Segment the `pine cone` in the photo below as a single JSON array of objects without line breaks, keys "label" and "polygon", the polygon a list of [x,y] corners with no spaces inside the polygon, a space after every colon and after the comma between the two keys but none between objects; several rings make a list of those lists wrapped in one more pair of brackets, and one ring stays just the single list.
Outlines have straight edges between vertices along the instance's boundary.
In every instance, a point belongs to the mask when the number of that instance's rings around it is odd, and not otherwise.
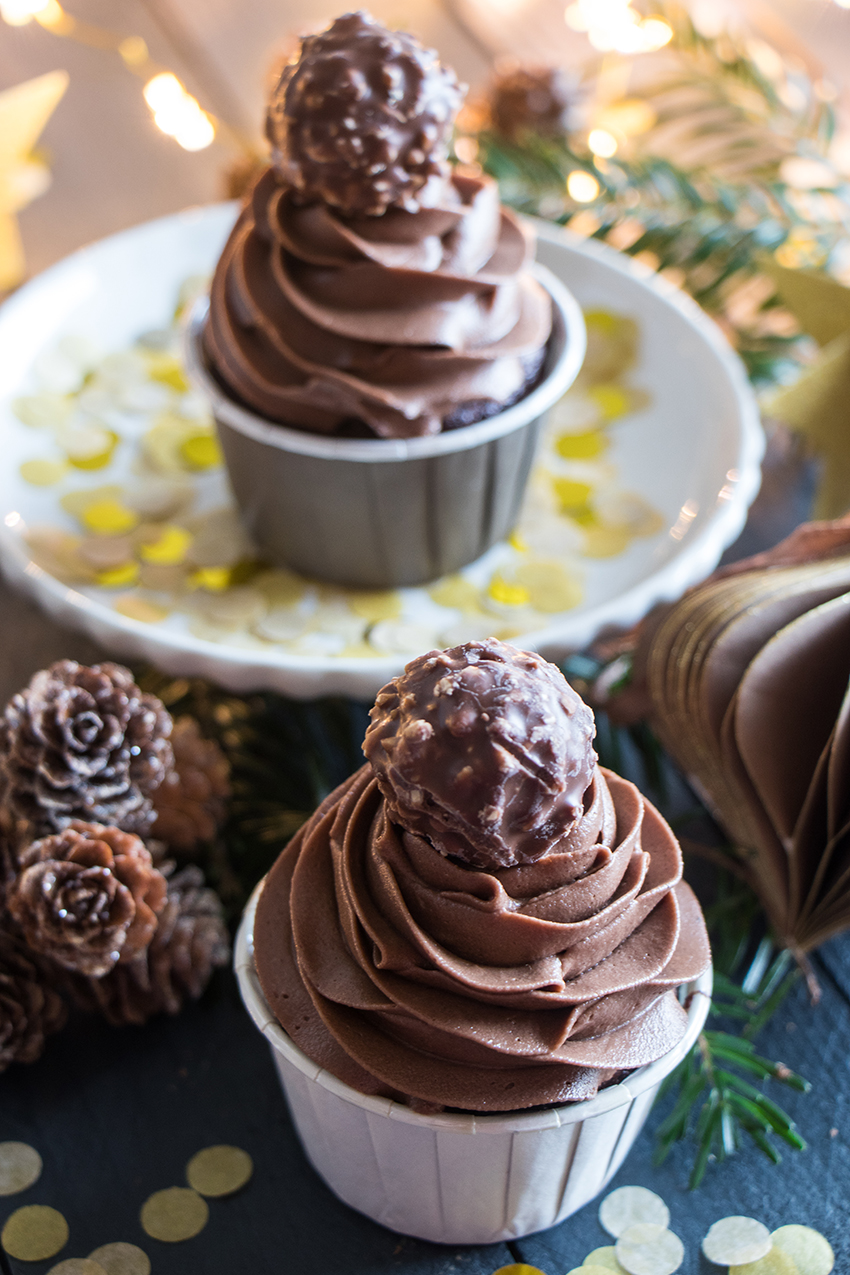
[{"label": "pine cone", "polygon": [[202,735],[195,720],[185,715],[175,722],[171,738],[174,755],[174,769],[168,773],[153,797],[156,819],[152,832],[155,837],[165,842],[170,849],[190,855],[200,843],[209,842],[214,838],[225,815],[226,801],[230,794],[228,761],[217,744]]},{"label": "pine cone", "polygon": [[127,669],[111,663],[87,667],[66,659],[35,675],[26,689],[11,699],[0,722],[0,790],[13,815],[28,820],[33,837],[58,832],[76,818],[93,820],[131,832],[144,833],[153,819],[151,795],[172,765],[171,718],[157,697],[140,692]]},{"label": "pine cone", "polygon": [[119,964],[103,978],[74,980],[75,997],[83,1008],[100,1011],[112,1025],[141,1024],[156,1013],[178,1014],[186,998],[197,999],[205,989],[214,968],[226,966],[230,956],[230,946],[220,901],[213,890],[204,886],[202,871],[191,864],[168,879],[168,897],[155,934],[146,952],[127,964]]},{"label": "pine cone", "polygon": [[41,1055],[47,1035],[59,1029],[65,1021],[66,1009],[63,1000],[49,984],[44,972],[26,952],[22,944],[8,932],[0,932],[0,1073],[13,1062],[33,1062]]},{"label": "pine cone", "polygon": [[489,110],[493,131],[509,140],[515,141],[527,132],[554,137],[564,136],[569,130],[576,94],[566,74],[561,68],[549,66],[523,66],[511,65],[497,74],[490,89]]},{"label": "pine cone", "polygon": [[7,891],[7,907],[32,950],[69,970],[96,977],[106,974],[117,961],[131,961],[147,948],[157,927],[157,914],[166,906],[166,879],[153,867],[150,853],[137,836],[116,829],[76,821],[61,833],[34,842],[19,855],[20,870]]}]

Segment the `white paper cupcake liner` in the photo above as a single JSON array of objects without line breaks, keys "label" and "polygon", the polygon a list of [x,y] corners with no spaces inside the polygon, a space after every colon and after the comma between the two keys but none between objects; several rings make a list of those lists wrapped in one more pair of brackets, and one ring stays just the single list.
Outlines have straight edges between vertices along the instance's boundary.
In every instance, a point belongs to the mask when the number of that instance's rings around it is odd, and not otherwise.
[{"label": "white paper cupcake liner", "polygon": [[450,1244],[483,1244],[515,1239],[560,1223],[596,1196],[619,1169],[641,1129],[661,1083],[690,1050],[704,1024],[712,995],[711,969],[684,989],[688,1004],[688,1029],[680,1044],[661,1059],[628,1075],[624,1081],[605,1089],[589,1101],[510,1115],[420,1114],[395,1101],[363,1095],[313,1063],[293,1043],[275,1019],[262,993],[253,962],[253,924],[259,886],[245,911],[236,941],[235,967],[242,998],[255,1023],[268,1039],[296,1129],[310,1162],[334,1193],[348,1205],[394,1231],[435,1242]]}]

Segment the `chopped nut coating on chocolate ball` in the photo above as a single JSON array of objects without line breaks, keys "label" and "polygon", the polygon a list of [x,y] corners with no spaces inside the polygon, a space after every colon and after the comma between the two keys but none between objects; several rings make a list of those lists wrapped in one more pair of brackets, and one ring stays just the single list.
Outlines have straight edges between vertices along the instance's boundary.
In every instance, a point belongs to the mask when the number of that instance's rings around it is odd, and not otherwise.
[{"label": "chopped nut coating on chocolate ball", "polygon": [[535,861],[562,844],[583,808],[583,799],[595,770],[593,715],[555,666],[540,658],[492,638],[416,658],[378,696],[363,746],[394,821],[411,832],[427,837],[437,850],[476,867],[492,870]]},{"label": "chopped nut coating on chocolate ball", "polygon": [[298,59],[285,67],[270,100],[266,130],[273,147],[273,162],[282,180],[299,192],[305,202],[322,200],[348,214],[380,215],[392,205],[416,212],[420,205],[417,195],[431,178],[448,176],[446,159],[453,120],[464,94],[453,72],[441,66],[434,51],[423,48],[411,35],[387,31],[362,11],[340,16],[325,32],[304,38]]}]

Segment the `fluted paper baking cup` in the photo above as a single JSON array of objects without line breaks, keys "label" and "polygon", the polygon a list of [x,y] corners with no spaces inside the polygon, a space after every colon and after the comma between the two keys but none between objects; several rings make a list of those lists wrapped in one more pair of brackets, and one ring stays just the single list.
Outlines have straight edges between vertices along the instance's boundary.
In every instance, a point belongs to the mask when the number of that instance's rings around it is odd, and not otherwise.
[{"label": "fluted paper baking cup", "polygon": [[348,1205],[394,1231],[435,1242],[451,1244],[483,1244],[519,1238],[563,1221],[602,1191],[620,1167],[642,1127],[662,1081],[689,1052],[706,1020],[712,988],[711,969],[683,989],[688,1017],[687,1031],[679,1045],[658,1061],[636,1070],[589,1101],[506,1115],[420,1114],[392,1100],[363,1095],[316,1065],[296,1047],[274,1018],[260,987],[253,961],[253,926],[259,885],[245,911],[236,941],[235,967],[242,998],[253,1020],[269,1042],[294,1123],[309,1161],[335,1194]]},{"label": "fluted paper baking cup", "polygon": [[343,585],[382,588],[420,584],[461,568],[507,537],[515,526],[545,412],[566,392],[581,368],[587,342],[582,312],[572,295],[548,269],[535,265],[532,273],[552,297],[553,325],[541,382],[516,404],[483,421],[436,435],[406,439],[345,439],[315,434],[270,422],[230,399],[206,366],[200,342],[209,304],[204,299],[195,306],[187,332],[186,359],[191,379],[208,400],[215,419],[233,490],[248,532],[270,559],[308,575]]}]

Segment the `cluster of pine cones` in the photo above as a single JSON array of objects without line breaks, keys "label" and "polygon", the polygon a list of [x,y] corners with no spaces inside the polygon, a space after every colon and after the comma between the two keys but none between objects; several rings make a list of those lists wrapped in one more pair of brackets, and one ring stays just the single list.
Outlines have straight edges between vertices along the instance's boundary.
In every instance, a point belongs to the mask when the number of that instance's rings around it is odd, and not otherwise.
[{"label": "cluster of pine cones", "polygon": [[213,971],[229,959],[229,941],[218,896],[205,885],[199,866],[179,863],[216,835],[229,794],[227,761],[215,743],[202,737],[192,717],[173,721],[159,699],[140,690],[127,669],[109,662],[91,668],[63,660],[36,674],[26,689],[12,698],[0,719],[0,1072],[13,1061],[33,1061],[42,1051],[46,1036],[63,1025],[69,1002],[101,1013],[113,1024],[142,1023],[157,1012],[177,1013],[186,998],[199,997]]}]

